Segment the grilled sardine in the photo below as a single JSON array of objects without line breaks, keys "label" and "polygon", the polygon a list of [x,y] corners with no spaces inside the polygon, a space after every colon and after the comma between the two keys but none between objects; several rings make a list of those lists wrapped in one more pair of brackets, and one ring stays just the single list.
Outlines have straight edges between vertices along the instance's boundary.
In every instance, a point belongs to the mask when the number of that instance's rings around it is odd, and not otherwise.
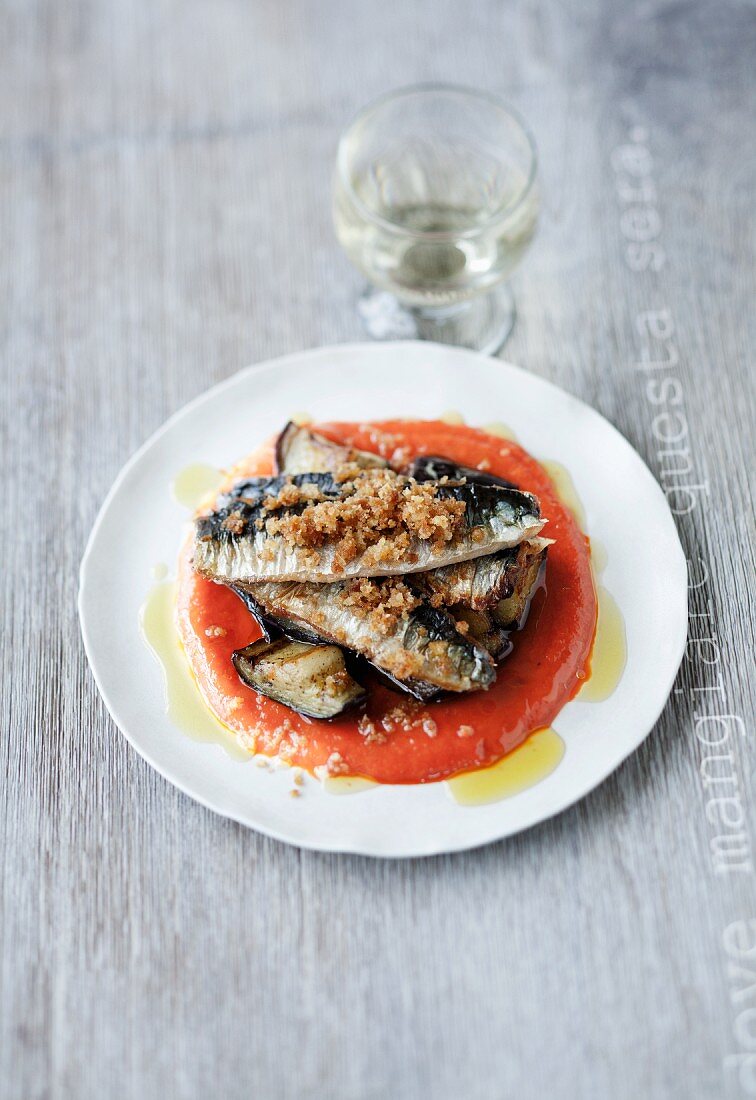
[{"label": "grilled sardine", "polygon": [[526,598],[537,576],[538,570],[546,555],[550,540],[535,538],[486,556],[414,575],[411,579],[412,586],[442,606],[463,605],[477,611],[493,610],[517,591]]},{"label": "grilled sardine", "polygon": [[[389,471],[376,471],[339,485],[328,473],[296,475],[288,479],[258,478],[241,482],[220,498],[218,510],[196,520],[194,564],[197,571],[224,582],[275,580],[302,580],[325,582],[348,577],[381,576],[420,572],[484,556],[536,536],[544,526],[537,499],[530,494],[496,485],[449,482],[422,485],[423,492],[431,488],[440,516],[428,520],[427,533],[405,526],[401,515],[388,512],[369,532],[372,541],[365,543],[360,507],[369,520],[372,500],[383,501],[388,493],[398,500],[419,491],[417,482]],[[446,504],[459,505],[452,534],[447,538],[437,538],[434,523],[444,523]],[[342,539],[357,536],[364,540],[359,552],[345,553]],[[297,544],[297,531],[308,526],[317,533],[309,544]],[[287,521],[291,530],[282,530]],[[374,476],[383,480],[373,484]]]},{"label": "grilled sardine", "polygon": [[451,617],[423,601],[406,615],[397,617],[396,625],[387,633],[375,626],[369,614],[363,614],[346,600],[352,590],[349,581],[327,584],[262,582],[235,586],[249,593],[263,614],[277,623],[303,627],[307,637],[315,637],[353,650],[399,681],[418,680],[450,692],[464,692],[488,687],[496,678],[495,668],[488,652],[459,633]]}]

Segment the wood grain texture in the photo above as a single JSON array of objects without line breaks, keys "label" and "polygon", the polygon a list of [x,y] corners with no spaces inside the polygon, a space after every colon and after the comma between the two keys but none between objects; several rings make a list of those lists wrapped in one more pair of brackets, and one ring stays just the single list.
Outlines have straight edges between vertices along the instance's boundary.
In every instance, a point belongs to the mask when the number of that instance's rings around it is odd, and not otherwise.
[{"label": "wood grain texture", "polygon": [[[717,873],[711,861],[712,813],[694,721],[703,706],[740,717],[727,742],[748,844],[754,846],[753,639],[753,206],[754,12],[748,5],[674,2],[394,2],[208,0],[6,0],[0,7],[0,340],[3,469],[2,810],[0,905],[0,1094],[15,1100],[76,1097],[372,1100],[529,1098],[712,1098],[756,1095],[749,1057],[756,1048],[756,998],[727,952],[756,914],[754,870]],[[318,344],[360,339],[353,299],[360,283],[335,244],[329,217],[329,173],[338,132],[355,108],[393,85],[436,78],[483,86],[507,94],[531,122],[541,148],[544,206],[541,234],[515,281],[520,319],[505,355],[586,399],[614,422],[660,475],[659,449],[639,358],[638,312],[671,310],[692,455],[709,493],[679,527],[702,587],[691,593],[694,613],[711,612],[722,660],[710,667],[693,646],[668,708],[644,747],[582,804],[522,836],[466,855],[393,863],[299,852],[215,817],[173,789],[127,748],[99,700],[86,666],[75,613],[78,563],[94,516],[121,464],[171,411],[247,363]],[[665,264],[657,274],[629,269],[614,153],[634,128],[649,151]],[[704,690],[720,675],[723,693]]]}]

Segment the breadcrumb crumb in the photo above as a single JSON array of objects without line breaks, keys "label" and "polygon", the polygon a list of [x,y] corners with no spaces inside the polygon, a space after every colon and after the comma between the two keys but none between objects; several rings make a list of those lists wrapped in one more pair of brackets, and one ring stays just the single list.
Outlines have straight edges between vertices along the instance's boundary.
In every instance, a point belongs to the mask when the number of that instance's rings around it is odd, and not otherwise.
[{"label": "breadcrumb crumb", "polygon": [[431,718],[425,718],[422,723],[423,732],[430,738],[435,738],[438,732],[437,723]]},{"label": "breadcrumb crumb", "polygon": [[222,521],[222,527],[232,534],[237,535],[243,534],[245,529],[245,521],[241,511],[233,511]]},{"label": "breadcrumb crumb", "polygon": [[357,730],[364,738],[367,743],[385,743],[387,739],[386,733],[379,729],[373,721],[366,715],[362,715],[358,721],[357,726]]},{"label": "breadcrumb crumb", "polygon": [[350,770],[348,765],[339,752],[333,752],[328,758],[325,764],[317,767],[314,770],[315,775],[321,779],[342,775],[350,775]]}]

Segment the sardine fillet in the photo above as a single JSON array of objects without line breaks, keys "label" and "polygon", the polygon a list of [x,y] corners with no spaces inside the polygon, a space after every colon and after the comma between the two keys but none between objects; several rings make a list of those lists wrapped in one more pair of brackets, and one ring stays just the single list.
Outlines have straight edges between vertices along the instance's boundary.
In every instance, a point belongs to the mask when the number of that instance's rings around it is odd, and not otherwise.
[{"label": "sardine fillet", "polygon": [[440,567],[411,577],[411,583],[414,588],[444,606],[461,604],[475,611],[493,610],[504,600],[512,596],[525,579],[531,575],[534,565],[536,575],[552,539],[533,538],[499,552],[456,564]]},{"label": "sardine fillet", "polygon": [[488,687],[495,679],[495,669],[489,654],[482,648],[459,634],[452,619],[445,613],[423,604],[398,624],[393,634],[385,635],[374,628],[369,621],[339,600],[347,586],[340,581],[331,584],[260,582],[242,586],[263,610],[275,619],[283,619],[311,627],[320,638],[355,651],[400,680],[412,679],[425,681],[447,691],[464,692]]},{"label": "sardine fillet", "polygon": [[278,535],[270,536],[249,522],[239,538],[224,530],[225,510],[199,520],[194,552],[194,568],[207,576],[229,583],[270,580],[327,582],[342,578],[401,575],[421,572],[478,558],[533,538],[544,528],[545,520],[530,511],[519,515],[514,509],[507,515],[489,514],[485,526],[468,527],[441,547],[428,540],[413,539],[408,552],[399,557],[390,557],[384,562],[371,557],[367,564],[364,555],[342,565],[336,548],[328,545],[304,551]]}]

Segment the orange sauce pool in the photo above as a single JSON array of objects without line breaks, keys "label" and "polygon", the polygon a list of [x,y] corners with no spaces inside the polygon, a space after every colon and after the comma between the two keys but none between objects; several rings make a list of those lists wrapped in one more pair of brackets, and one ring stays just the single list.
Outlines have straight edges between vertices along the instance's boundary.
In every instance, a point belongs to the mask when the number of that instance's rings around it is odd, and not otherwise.
[{"label": "orange sauce pool", "polygon": [[[239,681],[230,654],[261,635],[252,615],[229,589],[196,575],[191,568],[191,545],[186,546],[179,563],[177,611],[179,632],[188,660],[207,704],[250,750],[277,756],[311,771],[338,752],[351,773],[387,783],[414,783],[434,781],[494,763],[523,742],[532,731],[550,726],[565,703],[577,692],[588,675],[598,612],[588,543],[543,467],[516,443],[467,426],[431,421],[396,420],[372,424],[332,423],[313,425],[314,429],[336,441],[404,460],[419,454],[441,454],[461,464],[484,468],[538,495],[547,524],[542,534],[556,541],[547,554],[546,583],[534,595],[525,628],[511,635],[513,651],[498,667],[497,682],[486,692],[453,696],[423,706],[421,715],[433,721],[413,728],[394,727],[383,742],[367,741],[357,728],[358,711],[328,722],[310,720],[261,695]],[[382,718],[399,705],[407,706],[408,697],[375,680],[369,684],[368,715],[380,730]],[[272,450],[269,443],[233,470],[233,478],[272,473]]]}]

